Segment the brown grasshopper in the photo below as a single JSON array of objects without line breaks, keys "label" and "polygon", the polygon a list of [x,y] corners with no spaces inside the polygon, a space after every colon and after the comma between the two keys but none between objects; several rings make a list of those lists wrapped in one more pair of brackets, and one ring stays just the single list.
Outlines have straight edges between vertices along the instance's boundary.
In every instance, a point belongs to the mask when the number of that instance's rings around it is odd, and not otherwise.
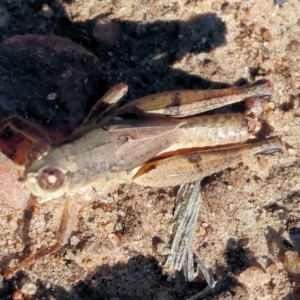
[{"label": "brown grasshopper", "polygon": [[[132,182],[146,186],[173,186],[198,181],[204,177],[239,163],[252,156],[277,152],[282,148],[278,138],[270,138],[263,141],[247,143],[258,131],[260,127],[258,116],[262,111],[266,103],[264,99],[271,95],[272,87],[268,81],[260,81],[248,86],[215,90],[189,90],[166,92],[141,98],[118,108],[118,102],[127,91],[126,84],[119,84],[108,91],[95,105],[80,127],[70,137],[51,145],[49,137],[40,127],[18,116],[12,116],[0,122],[0,131],[8,126],[32,140],[33,144],[26,154],[26,163],[23,169],[22,178],[30,192],[38,198],[39,203],[64,196],[65,203],[55,245],[40,250],[23,261],[18,265],[7,270],[3,276],[10,279],[16,271],[31,264],[36,260],[57,250],[67,244],[76,222],[77,212],[77,192],[89,186],[100,186],[104,192],[109,192],[111,182],[122,183]],[[246,99],[247,112],[239,113],[191,116],[226,105],[244,100]]]}]

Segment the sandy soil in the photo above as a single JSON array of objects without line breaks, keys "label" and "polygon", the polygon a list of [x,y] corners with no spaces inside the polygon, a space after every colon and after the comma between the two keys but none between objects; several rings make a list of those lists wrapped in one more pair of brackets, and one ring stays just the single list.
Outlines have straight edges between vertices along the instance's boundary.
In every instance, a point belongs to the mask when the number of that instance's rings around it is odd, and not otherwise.
[{"label": "sandy soil", "polygon": [[[284,150],[280,155],[259,157],[203,180],[202,202],[194,244],[195,252],[219,281],[215,291],[208,299],[300,299],[298,278],[289,276],[285,267],[286,251],[300,251],[299,203],[300,199],[299,149],[300,115],[299,94],[300,8],[298,2],[290,0],[280,6],[272,1],[125,1],[69,0],[43,1],[0,0],[0,118],[18,114],[40,124],[49,131],[61,130],[66,134],[78,126],[93,104],[108,88],[120,82],[128,83],[127,101],[153,93],[169,90],[218,88],[249,83],[262,78],[268,79],[274,84],[274,92],[264,117],[266,126],[272,135],[281,137]],[[68,246],[19,273],[13,280],[0,280],[0,299],[170,299],[186,299],[205,287],[205,282],[185,283],[182,275],[170,276],[161,269],[168,255],[172,226],[172,215],[177,187],[157,189],[125,185],[108,197],[95,196],[97,201],[81,207],[78,219],[78,227]],[[42,246],[54,243],[63,203],[60,198],[23,212],[28,196],[20,183],[16,183],[17,174],[2,166],[1,171],[1,199],[0,221],[2,232],[0,243],[0,267],[2,272]],[[6,130],[2,136],[2,144],[11,138],[11,132]],[[53,37],[49,39],[36,36],[14,37],[14,35],[36,34]],[[53,36],[65,37],[78,45],[64,43]],[[227,111],[240,111],[241,105],[233,105]],[[297,272],[297,259],[292,262]]]}]

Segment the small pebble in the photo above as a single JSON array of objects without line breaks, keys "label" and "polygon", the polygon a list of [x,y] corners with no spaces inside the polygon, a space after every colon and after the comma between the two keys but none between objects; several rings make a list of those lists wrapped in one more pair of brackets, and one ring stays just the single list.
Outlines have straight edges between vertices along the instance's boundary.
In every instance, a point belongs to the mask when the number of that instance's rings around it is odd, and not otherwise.
[{"label": "small pebble", "polygon": [[72,236],[72,238],[70,240],[70,244],[73,246],[77,245],[80,241],[81,240],[76,237],[78,236]]},{"label": "small pebble", "polygon": [[57,98],[57,94],[55,93],[51,93],[47,95],[47,100],[53,101],[54,100]]},{"label": "small pebble", "polygon": [[54,14],[53,10],[52,9],[49,5],[45,4],[43,4],[41,10],[42,15],[43,15],[48,18],[51,18]]},{"label": "small pebble", "polygon": [[108,237],[110,241],[113,245],[118,245],[119,244],[119,240],[115,234],[111,233],[112,234],[108,234]]},{"label": "small pebble", "polygon": [[114,230],[114,223],[110,223],[108,224],[104,227],[104,228],[107,233],[112,233]]},{"label": "small pebble", "polygon": [[262,32],[262,37],[264,40],[265,41],[271,41],[272,37],[270,31],[267,29],[263,29]]},{"label": "small pebble", "polygon": [[277,265],[275,263],[271,263],[267,269],[267,272],[271,274],[271,275],[274,274],[274,275],[278,274],[279,271]]},{"label": "small pebble", "polygon": [[289,1],[287,0],[274,0],[274,4],[277,5],[281,6],[282,5],[286,3],[287,2]]},{"label": "small pebble", "polygon": [[117,231],[121,231],[122,229],[122,224],[118,223],[115,225],[115,226],[114,230]]},{"label": "small pebble", "polygon": [[273,110],[274,108],[275,110],[275,103],[273,102],[269,102],[268,104],[269,108]]},{"label": "small pebble", "polygon": [[117,37],[119,32],[119,28],[117,24],[106,18],[101,18],[95,21],[92,33],[95,40],[102,43],[106,45],[112,45]]},{"label": "small pebble", "polygon": [[158,243],[157,249],[161,256],[162,255],[169,255],[171,250],[170,249],[169,247],[165,247],[167,246],[163,243],[159,244]]},{"label": "small pebble", "polygon": [[199,228],[199,232],[200,236],[205,236],[206,234],[206,229],[204,227],[200,226]]},{"label": "small pebble", "polygon": [[13,291],[12,298],[14,300],[22,300],[23,298],[23,296],[21,292],[17,291],[15,291],[14,293]]},{"label": "small pebble", "polygon": [[217,1],[213,1],[215,2],[212,2],[211,6],[212,10],[216,10],[214,11],[218,10],[219,6],[219,3]]},{"label": "small pebble", "polygon": [[232,13],[232,9],[229,4],[230,3],[224,2],[221,6],[221,10],[224,15],[230,15]]},{"label": "small pebble", "polygon": [[27,283],[22,286],[21,291],[24,294],[33,296],[31,295],[34,295],[37,291],[37,287],[34,283],[30,282]]},{"label": "small pebble", "polygon": [[286,251],[285,254],[284,261],[284,265],[288,273],[292,276],[293,276],[299,280],[300,276],[300,258],[299,254],[295,251]]},{"label": "small pebble", "polygon": [[297,153],[298,152],[294,149],[290,148],[289,147],[288,152],[290,155],[296,155]]},{"label": "small pebble", "polygon": [[292,52],[299,52],[300,48],[300,42],[296,40],[292,40],[287,46],[287,49]]},{"label": "small pebble", "polygon": [[252,266],[248,268],[238,276],[238,281],[242,284],[249,290],[251,290],[259,287],[270,282],[271,278],[270,274],[265,273],[263,269],[257,266]]}]

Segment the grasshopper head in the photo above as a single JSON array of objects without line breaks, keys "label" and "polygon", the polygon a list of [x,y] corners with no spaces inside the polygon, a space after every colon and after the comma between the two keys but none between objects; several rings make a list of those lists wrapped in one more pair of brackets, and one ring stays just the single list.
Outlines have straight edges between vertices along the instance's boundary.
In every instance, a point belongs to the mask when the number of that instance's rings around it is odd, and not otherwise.
[{"label": "grasshopper head", "polygon": [[27,162],[23,178],[28,189],[32,194],[43,199],[41,200],[45,201],[61,197],[68,191],[70,180],[70,175],[67,168],[67,161],[64,155],[58,148],[54,148],[50,149],[50,147],[44,149],[39,146],[37,153],[35,148],[30,149],[27,155]]}]

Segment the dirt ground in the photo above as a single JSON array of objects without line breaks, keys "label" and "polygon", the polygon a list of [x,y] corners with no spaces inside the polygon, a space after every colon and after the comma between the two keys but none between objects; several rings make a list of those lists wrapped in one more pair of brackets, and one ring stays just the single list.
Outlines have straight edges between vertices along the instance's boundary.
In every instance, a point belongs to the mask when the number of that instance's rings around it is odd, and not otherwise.
[{"label": "dirt ground", "polygon": [[[296,258],[287,264],[289,255],[296,255],[300,249],[300,171],[299,167],[300,97],[299,63],[300,41],[300,7],[298,1],[231,1],[207,0],[197,1],[53,0],[0,0],[0,119],[17,114],[40,124],[49,131],[59,130],[65,135],[78,126],[91,107],[108,88],[123,81],[130,87],[125,101],[166,90],[221,88],[234,85],[238,86],[265,78],[273,83],[274,91],[264,118],[264,125],[273,136],[281,136],[284,151],[278,155],[258,157],[203,180],[201,206],[194,244],[194,250],[218,281],[215,291],[205,299],[300,299],[299,275],[300,271],[300,259]],[[204,289],[205,281],[186,283],[182,274],[170,275],[162,269],[170,249],[174,201],[178,187],[156,189],[134,185],[124,185],[108,197],[92,196],[95,201],[80,207],[77,230],[73,234],[69,245],[20,272],[11,280],[0,279],[0,299],[185,299]],[[2,165],[0,171],[0,221],[2,233],[0,243],[0,273],[41,247],[54,244],[63,204],[60,198],[31,209],[24,210],[29,195],[21,183],[17,183],[18,174]],[[12,131],[6,130],[1,137],[2,143],[12,138]],[[240,111],[242,105],[231,105],[226,111]],[[26,146],[20,139],[20,151]],[[58,37],[68,38],[72,43]]]}]

